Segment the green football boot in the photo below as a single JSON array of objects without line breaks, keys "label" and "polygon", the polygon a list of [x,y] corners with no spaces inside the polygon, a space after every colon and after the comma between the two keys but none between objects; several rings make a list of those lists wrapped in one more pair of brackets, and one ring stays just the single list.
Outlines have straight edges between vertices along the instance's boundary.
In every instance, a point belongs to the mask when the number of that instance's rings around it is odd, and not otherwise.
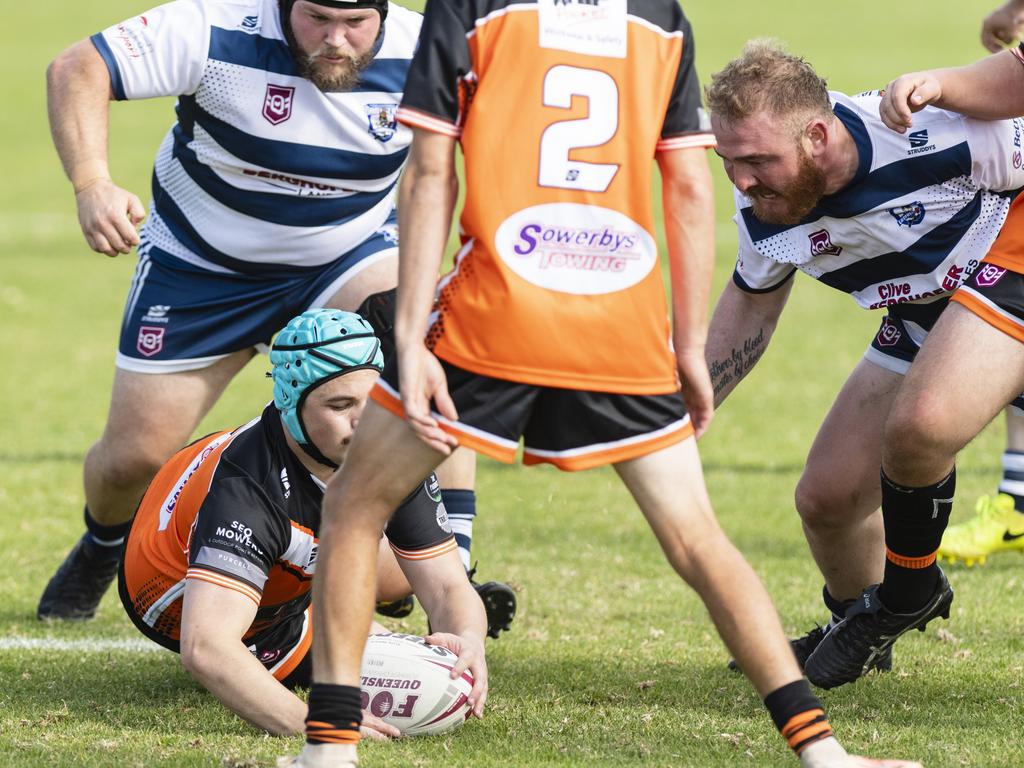
[{"label": "green football boot", "polygon": [[953,563],[961,561],[969,567],[978,564],[984,564],[988,556],[999,552],[1010,551],[1024,552],[1024,515],[1015,510],[1013,497],[1001,493],[995,496],[982,496],[975,505],[975,516],[965,522],[948,527],[944,533],[937,555],[938,559]]}]

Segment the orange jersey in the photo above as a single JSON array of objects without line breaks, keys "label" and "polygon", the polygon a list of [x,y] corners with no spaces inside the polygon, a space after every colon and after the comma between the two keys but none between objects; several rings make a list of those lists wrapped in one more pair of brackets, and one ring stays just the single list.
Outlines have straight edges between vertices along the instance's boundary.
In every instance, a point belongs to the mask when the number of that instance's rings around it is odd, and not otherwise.
[{"label": "orange jersey", "polygon": [[[119,582],[121,598],[130,618],[144,634],[164,646],[178,651],[182,600],[187,579],[198,579],[240,593],[257,604],[256,616],[243,640],[300,615],[308,608],[317,556],[323,484],[309,473],[287,443],[278,411],[270,404],[261,417],[233,431],[206,436],[180,451],[158,472],[140,504],[127,540]],[[424,560],[456,549],[435,476],[431,475],[409,495],[388,523],[387,536],[397,557]]]},{"label": "orange jersey", "polygon": [[1011,205],[1001,231],[1000,232],[982,263],[990,263],[1020,274],[1024,274],[1024,196],[1018,196]]},{"label": "orange jersey", "polygon": [[679,388],[669,341],[671,332],[655,238],[651,191],[655,152],[714,145],[702,114],[689,25],[675,0],[627,0],[508,2],[504,0],[430,0],[398,119],[408,125],[458,137],[465,156],[466,203],[461,219],[463,245],[452,272],[441,280],[428,343],[439,357],[473,372],[528,384],[629,394],[662,394]]}]

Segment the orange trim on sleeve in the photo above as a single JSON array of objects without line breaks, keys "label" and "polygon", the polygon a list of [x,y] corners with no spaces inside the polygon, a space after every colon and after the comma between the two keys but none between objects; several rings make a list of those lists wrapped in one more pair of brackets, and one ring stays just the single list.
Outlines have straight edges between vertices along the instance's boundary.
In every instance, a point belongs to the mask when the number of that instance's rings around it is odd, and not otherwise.
[{"label": "orange trim on sleeve", "polygon": [[669,151],[687,148],[710,148],[715,147],[717,143],[714,134],[688,134],[664,138],[659,140],[656,145],[656,151]]},{"label": "orange trim on sleeve", "polygon": [[409,126],[426,130],[455,138],[459,138],[462,132],[460,127],[444,119],[407,107],[402,106],[396,112],[395,117],[397,121]]},{"label": "orange trim on sleeve", "polygon": [[393,543],[389,541],[389,545],[395,554],[405,560],[423,560],[432,559],[457,549],[457,545],[456,540],[452,537],[439,544],[429,548],[417,550],[408,550],[400,548]]},{"label": "orange trim on sleeve", "polygon": [[951,296],[951,300],[960,304],[984,321],[995,328],[1020,342],[1024,343],[1024,328],[1016,318],[1004,313],[1000,312],[995,308],[982,300],[968,288],[962,286]]},{"label": "orange trim on sleeve", "polygon": [[936,561],[937,551],[925,556],[919,557],[910,557],[899,555],[886,546],[886,559],[896,565],[904,568],[913,569],[923,569],[928,567]]},{"label": "orange trim on sleeve", "polygon": [[241,581],[228,577],[216,572],[206,570],[199,567],[193,566],[186,573],[186,579],[195,579],[200,580],[235,591],[246,596],[258,605],[260,604],[262,597],[261,593],[249,585]]}]

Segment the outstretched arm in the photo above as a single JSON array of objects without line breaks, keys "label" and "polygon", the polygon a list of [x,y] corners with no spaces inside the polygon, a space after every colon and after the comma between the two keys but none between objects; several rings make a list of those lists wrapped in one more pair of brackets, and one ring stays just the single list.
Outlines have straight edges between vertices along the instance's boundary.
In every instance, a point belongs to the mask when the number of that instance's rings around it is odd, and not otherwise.
[{"label": "outstretched arm", "polygon": [[[256,614],[256,606],[251,599],[237,592],[205,581],[190,579],[186,583],[183,601],[180,647],[182,664],[195,679],[230,709],[246,721],[274,735],[293,735],[304,731],[308,705],[283,686],[252,654],[241,639],[249,628]],[[398,730],[365,712],[361,734],[374,738],[398,737]]]},{"label": "outstretched arm", "polygon": [[792,288],[792,278],[774,291],[759,293],[744,292],[731,281],[727,284],[716,306],[709,331],[706,355],[714,390],[714,400],[716,408],[752,369],[767,347]]},{"label": "outstretched arm", "polygon": [[458,654],[459,658],[451,677],[456,678],[468,669],[475,679],[470,696],[472,712],[477,717],[482,717],[488,693],[488,674],[484,649],[484,638],[487,628],[486,616],[482,602],[470,583],[457,553],[450,551],[442,555],[424,560],[407,560],[399,557],[400,564],[428,616],[433,633],[426,638],[431,643],[441,645]]},{"label": "outstretched arm", "polygon": [[110,176],[107,157],[108,123],[108,103],[113,96],[110,75],[105,63],[90,40],[83,40],[60,54],[47,68],[47,88],[48,110],[52,138],[66,174],[73,185],[81,229],[90,248],[110,256],[129,252],[139,241],[135,226],[145,217],[145,209],[138,197],[114,184]]},{"label": "outstretched arm", "polygon": [[657,158],[662,177],[665,227],[671,276],[673,327],[673,343],[684,401],[698,437],[706,430],[713,416],[713,396],[705,360],[705,349],[708,327],[707,322],[710,288],[714,265],[714,206],[713,187],[705,148],[681,149],[658,153]]},{"label": "outstretched arm", "polygon": [[458,442],[440,428],[430,412],[430,400],[434,400],[440,413],[451,420],[457,418],[440,364],[426,348],[424,342],[439,271],[447,241],[459,183],[454,166],[455,138],[413,127],[414,136],[409,159],[400,188],[398,209],[400,238],[399,277],[395,332],[402,400],[409,424],[419,437],[432,448],[445,455],[449,455]]},{"label": "outstretched arm", "polygon": [[188,579],[184,591],[180,646],[182,663],[192,676],[219,699],[226,706],[248,722],[275,735],[288,735],[303,732],[307,705],[274,678],[247,648],[241,639],[255,618],[257,606],[252,600],[236,591],[201,580]]}]

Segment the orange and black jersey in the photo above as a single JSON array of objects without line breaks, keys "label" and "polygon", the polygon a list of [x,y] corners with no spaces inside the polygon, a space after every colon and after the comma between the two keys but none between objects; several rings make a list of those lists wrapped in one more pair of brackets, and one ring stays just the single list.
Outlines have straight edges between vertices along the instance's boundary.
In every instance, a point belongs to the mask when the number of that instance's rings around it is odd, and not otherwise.
[{"label": "orange and black jersey", "polygon": [[[180,451],[158,472],[139,506],[128,537],[119,580],[121,599],[131,619],[143,633],[168,648],[179,650],[181,601],[187,579],[200,579],[245,595],[258,606],[256,617],[243,640],[302,614],[308,608],[317,555],[323,485],[309,473],[288,446],[278,411],[270,404],[261,417],[233,431],[210,434]],[[413,559],[430,558],[456,548],[435,476],[431,476],[412,491],[390,520],[385,533],[397,556]]]},{"label": "orange and black jersey", "polygon": [[533,385],[633,394],[665,394],[678,389],[654,226],[651,195],[653,160],[657,152],[713,146],[714,140],[701,107],[691,28],[676,0],[428,0],[420,40],[396,119],[408,125],[458,138],[465,157],[466,202],[461,219],[463,243],[453,271],[441,281],[428,343],[439,357],[472,372]]}]

